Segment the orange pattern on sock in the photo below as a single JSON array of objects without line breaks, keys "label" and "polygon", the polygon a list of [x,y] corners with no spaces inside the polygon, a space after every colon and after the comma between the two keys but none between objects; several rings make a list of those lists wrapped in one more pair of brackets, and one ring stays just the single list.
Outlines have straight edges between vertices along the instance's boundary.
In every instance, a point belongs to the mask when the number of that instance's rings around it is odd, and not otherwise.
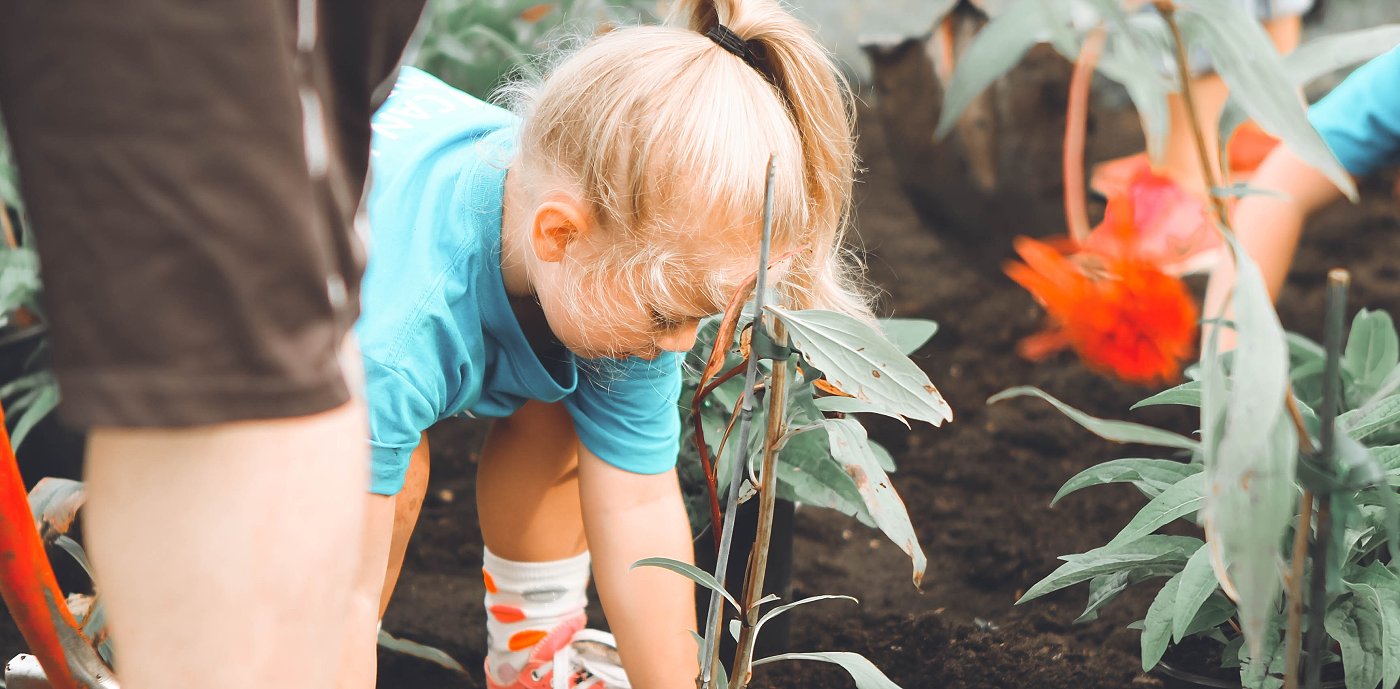
[{"label": "orange pattern on sock", "polygon": [[512,606],[502,605],[496,605],[489,608],[490,613],[500,622],[508,624],[518,622],[525,619],[525,613],[520,609]]},{"label": "orange pattern on sock", "polygon": [[513,652],[522,650],[530,647],[541,641],[549,633],[539,630],[527,630],[515,634],[510,637],[508,644],[508,648]]},{"label": "orange pattern on sock", "polygon": [[495,595],[498,591],[495,583],[489,572],[483,567],[482,572],[484,584],[487,592]]}]

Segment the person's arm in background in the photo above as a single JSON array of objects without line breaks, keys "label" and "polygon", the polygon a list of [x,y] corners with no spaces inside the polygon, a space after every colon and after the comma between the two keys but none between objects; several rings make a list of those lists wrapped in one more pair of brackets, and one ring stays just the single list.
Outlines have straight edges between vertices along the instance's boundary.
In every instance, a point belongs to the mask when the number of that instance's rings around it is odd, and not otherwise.
[{"label": "person's arm in background", "polygon": [[[1285,280],[1306,219],[1313,213],[1342,197],[1342,192],[1327,178],[1283,146],[1279,146],[1262,164],[1250,185],[1270,193],[1245,197],[1236,208],[1232,219],[1236,238],[1243,249],[1259,266],[1271,298],[1276,300]],[[1225,307],[1234,283],[1235,269],[1233,260],[1226,255],[1211,274],[1202,315],[1208,319],[1217,317]]]},{"label": "person's arm in background", "polygon": [[[1341,197],[1341,192],[1323,175],[1280,144],[1263,163],[1250,185],[1282,196],[1255,195],[1242,198],[1233,215],[1233,227],[1241,247],[1258,263],[1271,298],[1278,298],[1307,217]],[[1362,66],[1310,110],[1309,119],[1346,170],[1357,178],[1400,159],[1400,49],[1393,49]],[[1234,262],[1225,257],[1215,269],[1208,284],[1203,318],[1231,317],[1228,301],[1234,282]],[[1233,342],[1233,331],[1221,331],[1220,349],[1228,349]],[[1203,328],[1203,338],[1209,336],[1211,328]]]}]

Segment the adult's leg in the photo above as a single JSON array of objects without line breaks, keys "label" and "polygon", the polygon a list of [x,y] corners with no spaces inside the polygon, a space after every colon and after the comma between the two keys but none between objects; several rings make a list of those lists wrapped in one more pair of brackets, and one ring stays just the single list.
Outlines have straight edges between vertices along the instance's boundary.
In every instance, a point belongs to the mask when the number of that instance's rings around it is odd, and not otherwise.
[{"label": "adult's leg", "polygon": [[411,456],[410,465],[403,488],[396,495],[365,494],[363,498],[366,511],[360,544],[362,549],[357,565],[344,630],[345,654],[335,685],[338,689],[373,689],[377,680],[378,628],[399,575],[405,551],[421,506],[428,479],[428,447],[425,433],[422,440]]},{"label": "adult's leg", "polygon": [[231,423],[179,430],[98,428],[90,436],[87,470],[88,500],[84,518],[85,532],[106,603],[123,687],[133,689],[242,688],[259,686],[330,687],[340,661],[347,600],[357,557],[368,475],[365,412],[357,400],[325,413],[283,420]]}]

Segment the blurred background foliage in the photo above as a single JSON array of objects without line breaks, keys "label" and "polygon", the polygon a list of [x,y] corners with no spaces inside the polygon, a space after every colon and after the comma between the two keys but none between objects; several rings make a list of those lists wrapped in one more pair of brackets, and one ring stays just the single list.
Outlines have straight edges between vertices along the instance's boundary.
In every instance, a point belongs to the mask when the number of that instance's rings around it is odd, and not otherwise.
[{"label": "blurred background foliage", "polygon": [[409,50],[408,62],[437,76],[452,85],[479,97],[486,97],[515,73],[529,78],[539,76],[539,57],[561,42],[605,31],[614,26],[654,21],[665,14],[663,0],[559,0],[553,3],[534,0],[430,0],[425,17]]}]

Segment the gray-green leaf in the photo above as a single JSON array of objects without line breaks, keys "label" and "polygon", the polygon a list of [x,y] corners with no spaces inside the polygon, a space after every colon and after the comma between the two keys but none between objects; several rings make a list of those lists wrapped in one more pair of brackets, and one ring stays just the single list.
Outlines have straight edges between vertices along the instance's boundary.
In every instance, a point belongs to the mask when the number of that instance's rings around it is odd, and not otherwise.
[{"label": "gray-green leaf", "polygon": [[1019,0],[997,16],[979,31],[976,39],[959,58],[950,84],[946,92],[934,137],[939,140],[948,133],[956,123],[961,114],[977,95],[1015,66],[1034,45],[1050,38],[1048,17],[1042,4],[1037,0]]},{"label": "gray-green leaf", "polygon": [[1381,612],[1376,606],[1374,599],[1352,595],[1347,595],[1337,599],[1329,608],[1325,620],[1325,629],[1341,646],[1347,689],[1375,689],[1384,676],[1385,638],[1381,624]]},{"label": "gray-green leaf", "polygon": [[431,662],[449,670],[465,675],[468,671],[444,651],[415,642],[395,637],[381,628],[378,634],[378,645],[388,650]]},{"label": "gray-green leaf", "polygon": [[878,459],[870,450],[865,429],[854,419],[827,419],[823,423],[829,433],[831,454],[855,483],[867,509],[880,529],[912,559],[914,586],[919,586],[927,566],[927,560],[914,530],[905,504],[891,485]]},{"label": "gray-green leaf", "polygon": [[798,350],[830,379],[833,384],[848,394],[900,415],[926,421],[936,426],[952,419],[952,411],[926,375],[875,328],[852,317],[837,312],[818,310],[792,311],[774,307],[765,307],[787,327],[789,336]]},{"label": "gray-green leaf", "polygon": [[1179,643],[1187,636],[1189,628],[1201,607],[1218,588],[1218,582],[1210,563],[1209,546],[1202,546],[1188,561],[1181,574],[1177,596],[1173,606],[1172,638]]},{"label": "gray-green leaf", "polygon": [[867,659],[858,654],[847,652],[811,652],[809,653],[788,653],[756,660],[752,663],[755,667],[773,662],[785,660],[813,660],[837,664],[847,671],[856,683],[857,689],[901,689]]},{"label": "gray-green leaf", "polygon": [[1168,523],[1194,514],[1204,505],[1206,477],[1203,473],[1197,473],[1186,477],[1153,499],[1137,513],[1131,521],[1110,541],[1110,545],[1130,542],[1151,534]]},{"label": "gray-green leaf", "polygon": [[1264,129],[1278,137],[1296,154],[1325,175],[1352,200],[1356,198],[1355,184],[1307,120],[1303,104],[1285,70],[1281,59],[1259,22],[1251,17],[1238,3],[1215,0],[1177,0],[1181,27],[1207,50],[1217,71],[1244,112]]},{"label": "gray-green leaf", "polygon": [[1142,668],[1145,673],[1152,670],[1160,661],[1172,637],[1173,621],[1172,617],[1183,573],[1178,573],[1166,582],[1150,606],[1144,621],[1144,626],[1140,640]]},{"label": "gray-green leaf", "polygon": [[1176,564],[1184,566],[1191,554],[1200,548],[1203,543],[1198,539],[1189,537],[1162,535],[1149,535],[1131,542],[1107,545],[1079,554],[1062,556],[1066,562],[1049,575],[1031,587],[1017,602],[1019,604],[1098,576],[1129,568],[1157,564]]},{"label": "gray-green leaf", "polygon": [[1052,506],[1068,495],[1086,487],[1111,483],[1131,482],[1149,498],[1154,498],[1168,488],[1190,475],[1198,474],[1203,466],[1172,460],[1137,458],[1124,458],[1102,463],[1084,470],[1067,481],[1051,501]]},{"label": "gray-green leaf", "polygon": [[878,321],[881,330],[888,340],[905,355],[910,355],[925,345],[936,333],[939,325],[933,321],[925,319],[903,318],[885,318]]},{"label": "gray-green leaf", "polygon": [[630,569],[647,566],[665,569],[681,574],[696,583],[712,591],[718,592],[737,610],[742,611],[742,607],[718,582],[713,575],[691,564],[665,557],[648,557],[633,563]]},{"label": "gray-green leaf", "polygon": [[1178,405],[1194,407],[1199,407],[1201,403],[1201,381],[1189,381],[1153,395],[1133,405],[1131,409],[1135,410],[1142,407],[1161,405]]},{"label": "gray-green leaf", "polygon": [[1050,403],[1071,419],[1102,438],[1121,443],[1137,443],[1195,451],[1201,447],[1197,441],[1174,433],[1149,426],[1129,422],[1101,419],[1089,415],[1064,403],[1038,388],[1027,386],[1020,386],[1005,390],[987,399],[989,404],[1017,397],[1037,397]]}]

